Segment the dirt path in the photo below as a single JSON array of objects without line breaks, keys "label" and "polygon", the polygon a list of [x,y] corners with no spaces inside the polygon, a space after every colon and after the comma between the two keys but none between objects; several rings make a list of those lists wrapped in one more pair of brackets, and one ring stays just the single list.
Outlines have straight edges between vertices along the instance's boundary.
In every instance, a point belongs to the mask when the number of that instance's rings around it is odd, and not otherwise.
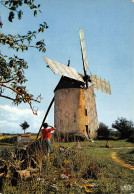
[{"label": "dirt path", "polygon": [[132,170],[134,170],[134,166],[130,164],[125,163],[125,161],[124,161],[117,156],[117,152],[112,152],[111,155],[113,160],[122,166],[128,168]]}]

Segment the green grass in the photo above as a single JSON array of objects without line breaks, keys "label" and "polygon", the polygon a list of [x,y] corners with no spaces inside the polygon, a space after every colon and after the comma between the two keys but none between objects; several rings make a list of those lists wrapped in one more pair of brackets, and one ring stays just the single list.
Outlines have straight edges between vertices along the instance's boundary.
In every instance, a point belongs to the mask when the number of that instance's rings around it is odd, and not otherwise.
[{"label": "green grass", "polygon": [[[131,147],[133,147],[134,145],[134,144],[131,143],[126,141],[127,140],[121,140],[119,141],[109,141],[112,147],[112,148],[116,148],[118,149],[109,149],[105,148],[106,142],[107,141],[96,141],[93,143],[86,141],[87,142],[82,142],[80,143],[82,148],[81,152],[84,153],[86,158],[89,163],[93,163],[92,162],[98,165],[99,169],[99,176],[98,180],[93,181],[98,185],[98,191],[104,193],[106,192],[111,193],[117,193],[121,192],[125,192],[120,189],[125,187],[123,186],[126,185],[131,185],[131,187],[134,191],[134,186],[133,184],[134,180],[133,173],[132,171],[121,166],[114,162],[111,157],[111,153],[114,151],[116,151],[118,152],[123,149],[124,153],[125,152],[129,151],[127,150],[124,151],[124,148]],[[61,146],[69,147],[73,147],[76,143],[60,143]],[[129,153],[128,158],[130,158],[130,154]]]},{"label": "green grass", "polygon": [[[11,171],[7,176],[3,189],[3,193],[65,193],[75,194],[80,193],[88,193],[91,189],[92,193],[134,193],[134,180],[133,171],[121,166],[114,162],[111,157],[111,153],[115,151],[123,155],[127,158],[132,161],[133,159],[133,154],[129,154],[130,150],[125,149],[124,148],[133,146],[133,144],[128,142],[125,139],[120,141],[110,141],[111,146],[118,149],[111,149],[105,148],[106,141],[96,141],[92,143],[88,141],[80,142],[81,146],[81,149],[75,149],[76,142],[66,143],[52,143],[52,153],[49,160],[46,159],[42,153],[43,152],[38,151],[33,154],[36,155],[36,160],[38,164],[41,168],[39,173],[29,181],[19,181],[17,187],[11,187]],[[71,151],[69,154],[59,153],[59,146],[70,147]],[[71,176],[67,181],[64,179],[60,178],[61,174],[66,174]],[[45,181],[43,183],[36,180],[40,177]],[[120,149],[121,146],[123,149]]]},{"label": "green grass", "polygon": [[[108,141],[104,140],[95,140],[93,143],[88,141],[81,142],[80,144],[81,144],[83,148],[106,148],[106,142]],[[130,142],[127,141],[127,139],[123,140],[109,140],[110,145],[111,143],[112,148],[121,148],[119,147],[123,148],[130,147],[134,147],[134,144]],[[72,147],[77,143],[75,142],[70,142],[69,144],[67,143],[58,143],[58,145],[59,145],[67,147],[70,146],[68,147]]]},{"label": "green grass", "polygon": [[[3,139],[7,138],[11,138],[16,136],[18,135],[2,135],[1,137],[0,135],[0,140]],[[35,140],[37,136],[35,135],[31,135],[30,139],[31,137],[31,140]],[[39,136],[40,138],[40,135]]]},{"label": "green grass", "polygon": [[[132,142],[127,142],[127,140],[114,140],[116,141],[112,140],[109,140],[110,145],[111,143],[112,148],[127,147],[133,147],[134,145],[134,144],[130,143]],[[102,148],[106,146],[106,141],[104,140],[98,140],[100,141],[97,140],[93,143],[89,143],[91,144],[88,143],[86,144],[89,144],[90,147],[102,147]]]},{"label": "green grass", "polygon": [[125,163],[128,163],[134,166],[134,149],[130,149],[132,150],[120,150],[118,153],[121,158],[125,161],[127,162]]},{"label": "green grass", "polygon": [[1,139],[10,138],[15,136],[17,135],[3,135],[1,136],[0,137],[0,141]]},{"label": "green grass", "polygon": [[125,167],[120,166],[111,159],[111,154],[112,150],[108,149],[103,150],[105,149],[95,150],[93,149],[89,151],[87,149],[87,155],[89,156],[90,160],[91,161],[95,161],[96,163],[99,167],[100,171],[99,175],[99,179],[97,181],[98,184],[100,189],[100,192],[104,192],[102,193],[108,192],[115,193],[120,191],[121,193],[120,187],[121,189],[121,185],[125,185],[129,184],[132,185],[134,180],[133,177],[133,172],[128,169],[124,168]]}]

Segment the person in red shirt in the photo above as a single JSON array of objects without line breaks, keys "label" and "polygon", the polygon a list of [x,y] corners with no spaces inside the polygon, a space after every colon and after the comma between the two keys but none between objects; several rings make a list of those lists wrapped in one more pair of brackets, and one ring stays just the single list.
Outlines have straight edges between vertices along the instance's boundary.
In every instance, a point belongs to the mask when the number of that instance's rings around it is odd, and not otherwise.
[{"label": "person in red shirt", "polygon": [[[44,151],[44,145],[46,147],[47,151],[47,152],[48,157],[51,151],[51,140],[50,142],[51,135],[51,131],[55,130],[57,128],[49,126],[48,125],[47,123],[43,123],[42,127],[43,125],[43,130],[42,128],[41,132],[42,146]],[[51,128],[48,128],[49,127]]]}]

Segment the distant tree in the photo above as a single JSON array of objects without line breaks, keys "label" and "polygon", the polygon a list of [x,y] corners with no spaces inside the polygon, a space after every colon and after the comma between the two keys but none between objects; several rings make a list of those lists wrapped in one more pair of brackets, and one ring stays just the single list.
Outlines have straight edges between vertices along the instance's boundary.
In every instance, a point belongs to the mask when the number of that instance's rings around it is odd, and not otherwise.
[{"label": "distant tree", "polygon": [[[13,103],[17,105],[23,102],[28,103],[34,114],[37,114],[37,111],[33,108],[32,103],[32,101],[39,102],[41,101],[41,95],[40,95],[36,98],[33,97],[33,94],[29,93],[26,88],[25,83],[27,80],[25,77],[25,72],[24,72],[28,67],[28,66],[25,60],[21,58],[16,55],[12,56],[8,56],[4,54],[0,53],[0,97],[5,98],[9,100],[12,100]],[[3,45],[7,45],[9,49],[13,49],[17,52],[20,51],[24,52],[29,50],[29,48],[34,48],[38,50],[38,51],[45,52],[46,50],[44,40],[38,40],[34,41],[39,33],[44,32],[44,29],[48,28],[46,22],[41,23],[43,24],[39,24],[39,26],[36,31],[29,31],[25,34],[21,35],[20,34],[12,35],[9,28],[9,30],[10,34],[5,34],[1,33],[0,36],[0,43]],[[34,4],[34,0],[1,0],[0,2],[1,6],[3,6],[9,10],[9,15],[7,15],[7,18],[9,22],[13,22],[15,16],[18,16],[19,21],[22,18],[23,12],[21,8],[24,4],[25,5],[32,11],[33,9],[33,16],[36,16],[38,12],[41,12],[39,8],[40,8],[40,4],[36,5]],[[3,22],[0,17],[0,27],[4,26],[4,22]],[[9,96],[5,91],[5,90],[9,90]]]},{"label": "distant tree", "polygon": [[119,118],[116,120],[115,121],[112,125],[113,128],[117,129],[120,133],[120,138],[123,139],[128,138],[132,138],[130,137],[134,135],[134,123],[132,121],[128,121],[126,118],[120,117],[122,118]]},{"label": "distant tree", "polygon": [[25,134],[25,131],[28,127],[29,129],[29,124],[25,121],[21,124],[20,125],[22,129],[22,131],[23,129]]},{"label": "distant tree", "polygon": [[99,122],[98,134],[98,138],[107,139],[109,138],[109,134],[110,132],[108,128],[108,126],[101,122],[100,124]]}]

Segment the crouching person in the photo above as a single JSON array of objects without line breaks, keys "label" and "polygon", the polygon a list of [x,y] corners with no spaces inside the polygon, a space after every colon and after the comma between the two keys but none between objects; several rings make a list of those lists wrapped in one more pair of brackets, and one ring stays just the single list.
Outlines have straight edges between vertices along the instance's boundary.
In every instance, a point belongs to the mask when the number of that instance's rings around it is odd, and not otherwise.
[{"label": "crouching person", "polygon": [[42,146],[44,152],[45,150],[44,151],[45,147],[47,151],[47,155],[48,157],[51,151],[51,139],[50,141],[51,135],[51,131],[55,130],[57,128],[49,126],[47,123],[43,123],[42,127],[43,125],[43,130],[42,128],[41,132]]}]

